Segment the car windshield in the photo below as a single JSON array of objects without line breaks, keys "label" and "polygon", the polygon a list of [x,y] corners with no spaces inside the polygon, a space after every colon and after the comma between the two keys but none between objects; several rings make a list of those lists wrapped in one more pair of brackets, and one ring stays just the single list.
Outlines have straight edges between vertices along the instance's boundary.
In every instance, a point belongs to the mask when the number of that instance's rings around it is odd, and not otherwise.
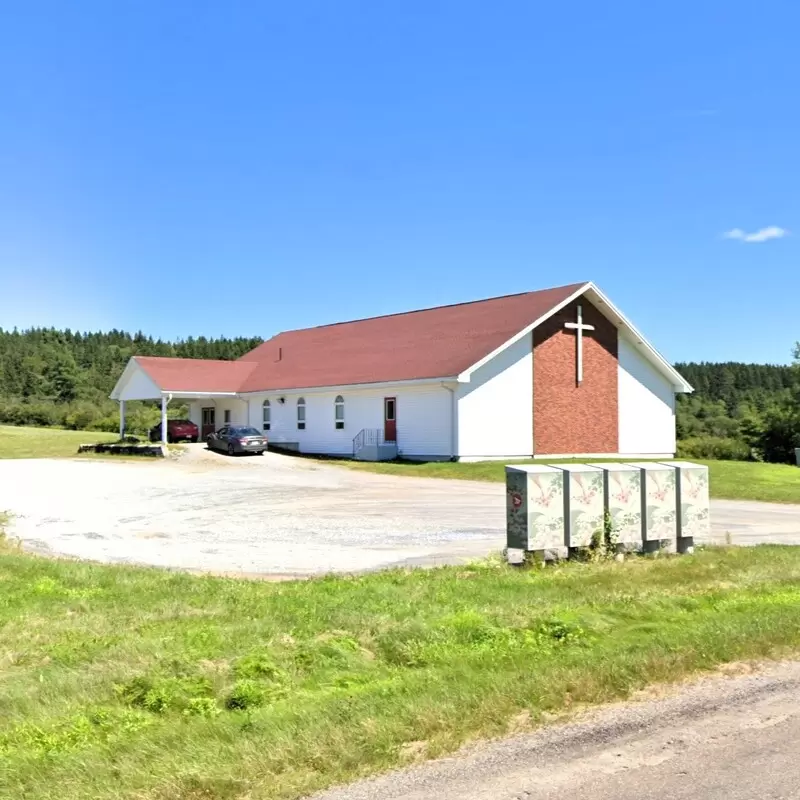
[{"label": "car windshield", "polygon": [[170,423],[176,425],[187,425],[192,424],[190,420],[180,419],[173,419],[175,420],[170,420]]},{"label": "car windshield", "polygon": [[233,435],[242,436],[261,436],[260,432],[256,429],[251,427],[232,427],[230,430]]}]

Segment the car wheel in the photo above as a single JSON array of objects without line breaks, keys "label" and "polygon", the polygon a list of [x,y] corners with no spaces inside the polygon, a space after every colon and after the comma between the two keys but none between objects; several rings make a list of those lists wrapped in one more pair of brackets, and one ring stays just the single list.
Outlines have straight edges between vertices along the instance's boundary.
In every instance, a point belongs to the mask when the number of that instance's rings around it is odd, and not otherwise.
[{"label": "car wheel", "polygon": [[213,450],[213,443],[212,445],[213,440],[212,437],[208,436],[206,442],[208,450]]},{"label": "car wheel", "polygon": [[229,444],[227,450],[229,456],[234,456],[235,454],[235,449],[233,445],[234,444]]},{"label": "car wheel", "polygon": [[198,437],[196,436],[190,438],[190,442],[193,443],[197,443],[198,441]]},{"label": "car wheel", "polygon": [[258,451],[258,455],[263,456],[265,451],[263,449],[262,451]]}]

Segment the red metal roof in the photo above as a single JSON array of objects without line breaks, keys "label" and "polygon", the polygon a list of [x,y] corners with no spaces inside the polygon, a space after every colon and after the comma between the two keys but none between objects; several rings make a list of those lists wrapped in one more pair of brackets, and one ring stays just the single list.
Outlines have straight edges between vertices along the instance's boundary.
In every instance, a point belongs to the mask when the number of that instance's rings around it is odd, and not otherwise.
[{"label": "red metal roof", "polygon": [[181,392],[201,392],[222,393],[239,391],[243,382],[254,369],[256,365],[248,362],[181,358],[137,356],[133,358],[162,391]]},{"label": "red metal roof", "polygon": [[182,359],[136,357],[138,362],[162,390],[192,392],[237,392],[318,387],[452,377],[467,369],[568,298],[586,284],[580,283],[538,291],[280,333],[235,362]]}]

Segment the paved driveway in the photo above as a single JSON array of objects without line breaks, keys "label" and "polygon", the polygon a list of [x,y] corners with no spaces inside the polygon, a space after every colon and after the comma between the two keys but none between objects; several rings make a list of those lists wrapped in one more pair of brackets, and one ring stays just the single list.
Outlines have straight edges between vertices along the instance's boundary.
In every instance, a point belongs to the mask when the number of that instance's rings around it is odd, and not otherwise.
[{"label": "paved driveway", "polygon": [[[276,454],[234,459],[206,452],[199,444],[177,462],[146,463],[63,460],[17,460],[0,462],[0,508],[14,513],[12,531],[29,549],[109,562],[140,563],[198,570],[275,575],[302,575],[333,571],[365,570],[394,565],[452,563],[484,555],[504,547],[504,494],[502,485],[374,475]],[[749,544],[771,540],[800,544],[800,507],[716,501],[712,509],[713,540]]]}]

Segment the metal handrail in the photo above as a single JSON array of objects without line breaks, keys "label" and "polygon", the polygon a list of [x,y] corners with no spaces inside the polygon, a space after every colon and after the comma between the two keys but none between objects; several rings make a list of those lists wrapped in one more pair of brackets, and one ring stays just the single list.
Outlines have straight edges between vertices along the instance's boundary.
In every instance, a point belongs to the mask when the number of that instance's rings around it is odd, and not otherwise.
[{"label": "metal handrail", "polygon": [[382,429],[372,429],[364,428],[353,438],[353,455],[355,456],[364,447],[368,445],[381,445],[385,443],[385,431]]}]

